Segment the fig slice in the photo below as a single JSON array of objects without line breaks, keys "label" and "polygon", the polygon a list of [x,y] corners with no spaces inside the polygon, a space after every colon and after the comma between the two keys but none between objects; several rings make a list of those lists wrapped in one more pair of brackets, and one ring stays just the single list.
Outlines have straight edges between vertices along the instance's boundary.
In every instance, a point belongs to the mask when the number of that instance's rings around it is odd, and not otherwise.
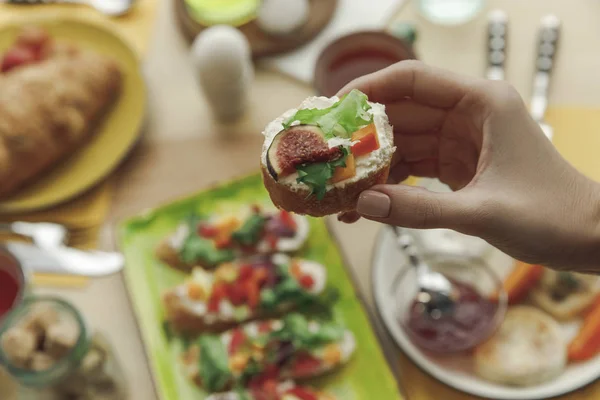
[{"label": "fig slice", "polygon": [[292,174],[296,171],[296,167],[302,164],[333,161],[343,155],[339,147],[330,148],[323,132],[319,127],[311,125],[297,125],[281,131],[277,134],[273,140],[267,152],[267,168],[270,174],[275,180]]}]

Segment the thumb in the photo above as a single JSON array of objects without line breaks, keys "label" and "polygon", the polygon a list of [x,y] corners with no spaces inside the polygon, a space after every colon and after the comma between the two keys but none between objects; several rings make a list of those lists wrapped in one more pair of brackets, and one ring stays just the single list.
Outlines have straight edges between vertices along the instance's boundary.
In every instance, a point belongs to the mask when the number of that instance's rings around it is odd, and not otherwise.
[{"label": "thumb", "polygon": [[417,229],[446,228],[455,229],[471,220],[471,216],[468,196],[460,192],[442,193],[430,191],[424,188],[404,185],[377,185],[361,193],[357,206],[357,212],[362,216],[368,219],[393,225]]}]

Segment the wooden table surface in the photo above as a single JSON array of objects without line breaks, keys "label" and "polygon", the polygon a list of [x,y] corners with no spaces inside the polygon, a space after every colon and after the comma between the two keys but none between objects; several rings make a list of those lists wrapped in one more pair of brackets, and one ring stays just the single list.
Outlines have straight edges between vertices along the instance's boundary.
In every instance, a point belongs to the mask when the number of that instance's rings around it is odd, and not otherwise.
[{"label": "wooden table surface", "polygon": [[[170,0],[164,0],[158,20],[150,52],[144,67],[149,89],[150,108],[144,140],[119,171],[120,183],[114,201],[114,210],[103,232],[102,247],[111,249],[115,245],[111,234],[113,224],[122,218],[203,187],[216,181],[245,173],[257,167],[260,132],[267,122],[286,109],[294,106],[312,93],[312,89],[273,72],[258,70],[252,90],[252,103],[246,118],[233,126],[221,127],[213,121],[197,86],[187,55],[188,46],[175,24]],[[563,18],[563,31],[551,96],[552,103],[591,105],[600,105],[600,52],[596,52],[600,39],[600,0],[567,1],[563,0],[490,0],[489,7],[501,7],[509,13],[510,21],[509,63],[507,77],[525,97],[529,97],[535,39],[535,29],[540,17],[548,10]],[[93,326],[104,331],[112,342],[123,365],[131,390],[131,399],[152,400],[157,398],[129,298],[121,274],[94,281],[86,290],[61,291],[60,294],[74,301],[88,317]],[[418,54],[425,61],[463,73],[481,75],[484,69],[485,31],[485,13],[473,22],[454,28],[434,26],[418,17],[409,4],[400,13],[399,18],[416,22],[419,29]],[[357,278],[361,292],[373,311],[370,287],[370,266],[372,245],[379,227],[374,223],[363,221],[349,227],[333,221],[333,228]],[[412,388],[409,382],[403,382],[409,397],[425,398],[426,389]],[[56,293],[53,288],[43,292]],[[463,398],[458,393],[451,398]]]}]

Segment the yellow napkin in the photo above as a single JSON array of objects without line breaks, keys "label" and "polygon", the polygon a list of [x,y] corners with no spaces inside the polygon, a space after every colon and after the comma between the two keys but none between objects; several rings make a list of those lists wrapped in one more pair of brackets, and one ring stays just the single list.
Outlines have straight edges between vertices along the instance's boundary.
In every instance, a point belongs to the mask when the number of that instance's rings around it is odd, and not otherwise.
[{"label": "yellow napkin", "polygon": [[[137,0],[134,7],[129,14],[116,18],[107,17],[87,6],[70,4],[34,5],[18,5],[0,4],[0,24],[13,23],[19,19],[63,17],[75,18],[107,26],[116,31],[126,40],[139,55],[142,60],[148,49],[152,30],[157,12],[159,0]],[[93,248],[97,246],[98,234],[109,212],[115,185],[115,177],[108,177],[105,181],[71,201],[46,210],[20,215],[6,215],[0,216],[1,221],[40,221],[61,223],[71,229],[73,237],[72,245],[83,248]],[[78,277],[69,277],[46,275],[34,275],[34,285],[44,285],[79,286],[87,283],[87,279]]]},{"label": "yellow napkin", "polygon": [[[593,179],[600,181],[600,165],[597,152],[600,147],[600,109],[557,107],[549,110],[546,121],[554,128],[554,144],[564,157],[583,173]],[[415,400],[429,400],[433,399],[454,400],[483,400],[478,397],[468,395],[453,389],[439,382],[421,370],[404,354],[400,354],[400,380],[408,399]],[[600,381],[573,393],[555,399],[584,400],[594,400],[600,398]]]}]

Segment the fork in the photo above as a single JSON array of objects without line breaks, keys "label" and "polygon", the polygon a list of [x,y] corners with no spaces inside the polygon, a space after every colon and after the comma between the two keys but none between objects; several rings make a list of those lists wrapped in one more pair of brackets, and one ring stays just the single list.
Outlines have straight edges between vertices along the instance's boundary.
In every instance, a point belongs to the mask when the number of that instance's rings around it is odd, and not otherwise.
[{"label": "fork", "polygon": [[550,78],[553,67],[560,30],[560,20],[555,15],[548,15],[542,18],[539,32],[537,53],[536,58],[536,68],[533,85],[533,91],[530,108],[531,115],[538,124],[548,139],[552,141],[553,133],[553,128],[543,120],[547,109]]},{"label": "fork", "polygon": [[488,47],[487,62],[486,78],[492,80],[504,80],[505,76],[506,47],[507,39],[507,24],[508,18],[506,13],[501,10],[494,10],[488,14],[488,38],[487,43]]}]

